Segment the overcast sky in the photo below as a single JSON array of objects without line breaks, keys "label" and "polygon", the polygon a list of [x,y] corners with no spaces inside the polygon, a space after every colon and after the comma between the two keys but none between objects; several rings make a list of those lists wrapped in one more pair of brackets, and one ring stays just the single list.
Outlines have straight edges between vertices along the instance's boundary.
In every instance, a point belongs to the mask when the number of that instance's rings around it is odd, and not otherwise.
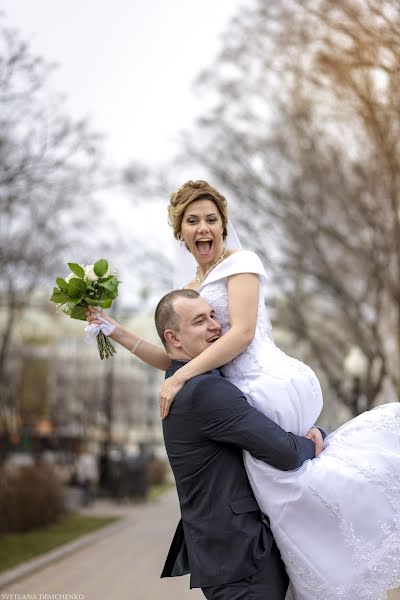
[{"label": "overcast sky", "polygon": [[9,25],[17,27],[31,44],[32,49],[50,61],[58,62],[59,67],[51,82],[55,89],[66,94],[69,113],[77,117],[89,116],[95,129],[106,134],[108,155],[116,164],[137,160],[163,162],[175,151],[177,131],[190,125],[199,107],[192,84],[197,74],[211,63],[220,46],[220,36],[237,10],[246,0],[89,0],[0,0]]},{"label": "overcast sky", "polygon": [[[180,131],[189,128],[201,106],[192,85],[199,73],[212,63],[221,45],[221,36],[238,9],[249,0],[82,0],[0,0],[0,6],[5,14],[7,25],[16,28],[29,43],[32,51],[59,65],[50,82],[51,88],[66,95],[66,110],[74,118],[89,117],[94,130],[104,134],[107,163],[117,168],[132,161],[141,161],[150,166],[168,162],[178,149],[177,136]],[[124,282],[125,299],[136,275],[132,262],[138,247],[156,250],[172,258],[174,241],[167,220],[166,207],[171,190],[166,190],[165,202],[135,204],[129,194],[112,190],[103,197],[103,221],[115,242],[113,246],[114,255],[107,256],[118,269]],[[204,172],[183,173],[177,184],[190,177],[195,179],[204,177]],[[79,256],[73,259],[81,263]]]}]

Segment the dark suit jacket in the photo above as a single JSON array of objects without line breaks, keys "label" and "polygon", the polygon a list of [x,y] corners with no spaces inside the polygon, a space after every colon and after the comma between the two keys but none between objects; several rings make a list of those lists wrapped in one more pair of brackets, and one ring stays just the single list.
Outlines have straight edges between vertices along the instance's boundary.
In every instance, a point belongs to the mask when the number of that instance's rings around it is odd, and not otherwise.
[{"label": "dark suit jacket", "polygon": [[[206,587],[225,584],[251,576],[260,569],[272,545],[272,534],[264,522],[247,477],[242,457],[242,449],[248,450],[256,457],[281,470],[295,469],[314,456],[314,445],[312,441],[287,432],[250,406],[242,392],[216,370],[189,380],[175,398],[168,416],[163,422],[164,441],[176,482],[182,517],[173,541],[161,577],[191,574],[190,587]],[[170,376],[185,363],[174,360],[166,375]]]}]

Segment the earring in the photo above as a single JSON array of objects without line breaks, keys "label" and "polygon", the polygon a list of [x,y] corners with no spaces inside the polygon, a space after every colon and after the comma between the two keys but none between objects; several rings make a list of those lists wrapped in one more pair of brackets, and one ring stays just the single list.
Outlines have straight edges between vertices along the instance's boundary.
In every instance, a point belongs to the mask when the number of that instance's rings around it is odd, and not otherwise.
[{"label": "earring", "polygon": [[182,246],[184,242],[183,238],[181,234],[179,234],[179,239],[178,237],[180,244],[180,246]]}]

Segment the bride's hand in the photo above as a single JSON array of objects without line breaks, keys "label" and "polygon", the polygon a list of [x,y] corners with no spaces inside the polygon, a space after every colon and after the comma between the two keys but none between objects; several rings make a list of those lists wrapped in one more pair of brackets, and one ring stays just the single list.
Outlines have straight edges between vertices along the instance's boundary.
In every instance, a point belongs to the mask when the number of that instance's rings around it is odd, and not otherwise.
[{"label": "bride's hand", "polygon": [[[117,328],[120,324],[107,314],[98,308],[90,305],[86,313],[86,320],[91,324],[101,325],[101,321],[99,318],[100,314],[103,319],[112,324]],[[111,335],[108,337],[112,337],[112,333]]]},{"label": "bride's hand", "polygon": [[184,383],[179,376],[178,371],[175,374],[164,381],[160,389],[159,397],[160,405],[160,414],[161,418],[165,418],[168,415],[170,407],[177,394],[183,387]]},{"label": "bride's hand", "polygon": [[323,438],[321,432],[317,427],[313,427],[306,433],[304,437],[313,441],[315,446],[315,457],[317,457],[324,449],[324,443]]}]

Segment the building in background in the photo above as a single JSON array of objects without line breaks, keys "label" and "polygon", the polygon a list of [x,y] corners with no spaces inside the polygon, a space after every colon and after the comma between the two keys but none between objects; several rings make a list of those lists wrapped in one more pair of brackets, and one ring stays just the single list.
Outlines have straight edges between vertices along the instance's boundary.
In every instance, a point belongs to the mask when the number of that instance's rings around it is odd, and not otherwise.
[{"label": "building in background", "polygon": [[[156,448],[163,447],[161,422],[159,416],[158,390],[164,375],[143,363],[117,344],[117,354],[112,358],[102,361],[99,357],[96,344],[89,345],[84,342],[84,322],[75,321],[57,313],[49,302],[38,298],[21,319],[16,330],[9,359],[9,391],[7,402],[1,402],[1,423],[3,455],[7,449],[35,453],[51,450],[76,453],[83,444],[93,452],[99,454],[106,443],[109,448],[116,447],[133,454],[144,445],[151,445]],[[120,317],[121,322],[147,339],[157,340],[152,316],[147,314],[124,315]]]}]

